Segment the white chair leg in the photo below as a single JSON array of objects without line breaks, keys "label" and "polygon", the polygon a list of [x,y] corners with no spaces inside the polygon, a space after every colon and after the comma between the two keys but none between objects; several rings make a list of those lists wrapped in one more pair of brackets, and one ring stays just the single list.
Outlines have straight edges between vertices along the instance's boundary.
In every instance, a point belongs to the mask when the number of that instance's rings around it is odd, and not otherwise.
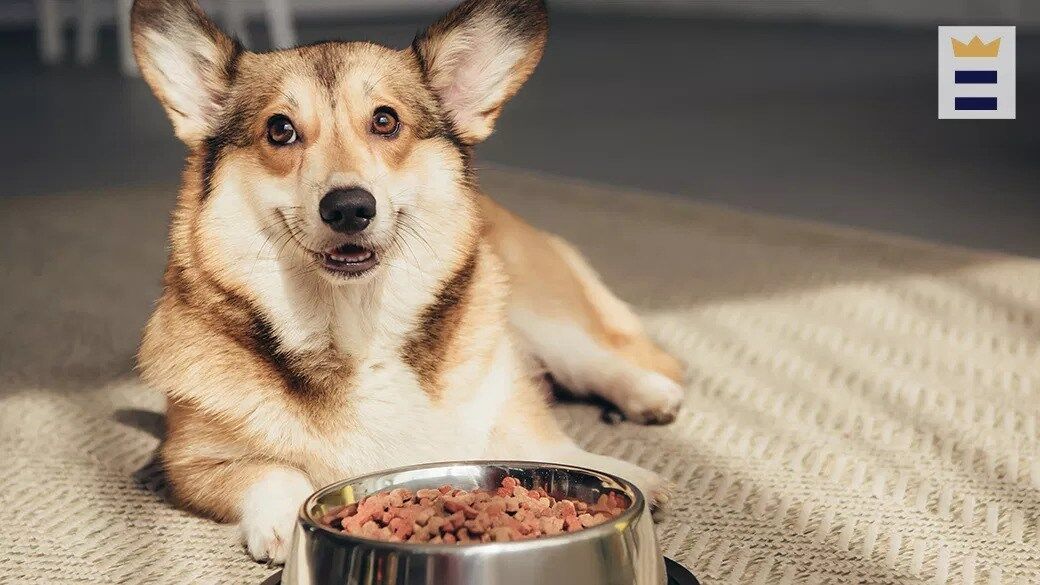
[{"label": "white chair leg", "polygon": [[36,0],[38,32],[38,46],[41,60],[48,65],[56,64],[61,61],[64,53],[63,30],[63,20],[58,0]]},{"label": "white chair leg", "polygon": [[132,40],[130,25],[130,16],[133,0],[116,0],[116,17],[119,52],[120,64],[122,72],[128,76],[138,76],[139,72],[133,55]]},{"label": "white chair leg", "polygon": [[226,4],[224,12],[228,29],[244,46],[249,47],[251,44],[248,31],[248,16],[245,9],[245,0],[225,0]]},{"label": "white chair leg", "polygon": [[98,37],[99,31],[97,13],[97,0],[78,0],[77,29],[76,59],[79,64],[88,64],[94,62],[97,55]]},{"label": "white chair leg", "polygon": [[287,48],[296,45],[297,41],[291,11],[288,0],[266,0],[267,16],[269,31],[274,48]]}]

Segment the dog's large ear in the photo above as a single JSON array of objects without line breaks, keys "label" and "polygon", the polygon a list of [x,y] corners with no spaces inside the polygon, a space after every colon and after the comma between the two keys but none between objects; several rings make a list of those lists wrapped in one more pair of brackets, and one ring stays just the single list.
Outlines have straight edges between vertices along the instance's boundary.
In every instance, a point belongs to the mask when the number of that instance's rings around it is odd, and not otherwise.
[{"label": "dog's large ear", "polygon": [[490,134],[503,105],[532,73],[541,58],[548,31],[547,13],[544,0],[467,0],[416,37],[412,46],[429,81],[463,141],[469,144],[480,142]]},{"label": "dog's large ear", "polygon": [[177,136],[189,146],[197,144],[212,132],[229,88],[234,65],[241,48],[238,43],[223,33],[208,19],[194,0],[135,0],[132,11],[132,34],[134,54],[143,76],[165,108],[172,122]]}]

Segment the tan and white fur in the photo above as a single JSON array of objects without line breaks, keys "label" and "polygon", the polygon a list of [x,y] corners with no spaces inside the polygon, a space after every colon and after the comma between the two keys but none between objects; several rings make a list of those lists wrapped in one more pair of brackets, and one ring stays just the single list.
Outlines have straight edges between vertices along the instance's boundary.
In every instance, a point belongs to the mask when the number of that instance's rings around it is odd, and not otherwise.
[{"label": "tan and white fur", "polygon": [[[650,341],[632,311],[608,291],[577,251],[561,240],[531,227],[479,192],[469,163],[470,149],[490,134],[503,104],[519,89],[541,57],[547,31],[545,6],[540,0],[468,0],[418,36],[412,46],[400,51],[368,43],[323,43],[271,53],[250,53],[215,28],[192,0],[136,0],[133,12],[134,49],[143,75],[165,108],[189,153],[172,226],[164,292],[146,329],[138,361],[143,378],[168,397],[167,433],[160,455],[177,504],[220,521],[238,522],[248,551],[255,559],[283,562],[297,508],[315,487],[346,477],[407,464],[456,459],[526,459],[582,465],[626,476],[660,504],[668,492],[658,475],[620,460],[585,452],[558,429],[548,409],[545,371],[576,395],[600,395],[637,422],[660,423],[673,419],[682,398],[679,364]],[[371,213],[349,232],[334,227],[343,216],[323,210],[329,196],[344,189],[366,194]]]}]

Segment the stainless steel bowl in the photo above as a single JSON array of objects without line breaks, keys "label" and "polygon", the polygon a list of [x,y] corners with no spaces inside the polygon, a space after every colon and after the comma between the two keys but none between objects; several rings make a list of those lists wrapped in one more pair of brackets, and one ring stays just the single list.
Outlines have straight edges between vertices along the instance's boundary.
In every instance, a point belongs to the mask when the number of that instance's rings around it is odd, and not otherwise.
[{"label": "stainless steel bowl", "polygon": [[[323,488],[310,497],[302,507],[283,579],[284,585],[663,585],[667,584],[663,559],[657,544],[649,508],[642,493],[630,481],[589,469],[534,462],[471,461],[439,463],[402,468],[340,482]],[[398,487],[411,489],[434,488],[447,484],[466,489],[495,489],[507,474],[516,478],[527,488],[542,487],[555,497],[569,497],[592,503],[604,492],[619,492],[628,498],[632,505],[616,519],[578,532],[514,542],[458,545],[391,543],[343,534],[320,525],[317,521],[330,507],[357,502],[370,494]]]}]

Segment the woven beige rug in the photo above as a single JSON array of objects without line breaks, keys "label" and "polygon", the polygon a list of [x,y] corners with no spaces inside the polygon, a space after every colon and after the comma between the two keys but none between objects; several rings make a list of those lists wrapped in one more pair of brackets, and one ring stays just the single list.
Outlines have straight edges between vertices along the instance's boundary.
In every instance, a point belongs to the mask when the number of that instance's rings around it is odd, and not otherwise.
[{"label": "woven beige rug", "polygon": [[[658,528],[665,552],[694,569],[704,583],[1038,583],[1040,573],[1040,261],[960,250],[864,233],[733,212],[674,199],[501,170],[483,171],[483,184],[505,204],[577,243],[620,294],[640,308],[656,336],[689,366],[688,399],[680,419],[670,427],[606,426],[592,406],[567,404],[557,410],[565,427],[591,450],[619,455],[660,471],[681,486],[670,515]],[[250,561],[235,540],[235,531],[170,509],[161,496],[161,476],[150,462],[163,427],[162,400],[133,376],[132,359],[141,326],[158,291],[172,188],[0,199],[0,462],[0,583],[259,583],[271,570]]]}]

